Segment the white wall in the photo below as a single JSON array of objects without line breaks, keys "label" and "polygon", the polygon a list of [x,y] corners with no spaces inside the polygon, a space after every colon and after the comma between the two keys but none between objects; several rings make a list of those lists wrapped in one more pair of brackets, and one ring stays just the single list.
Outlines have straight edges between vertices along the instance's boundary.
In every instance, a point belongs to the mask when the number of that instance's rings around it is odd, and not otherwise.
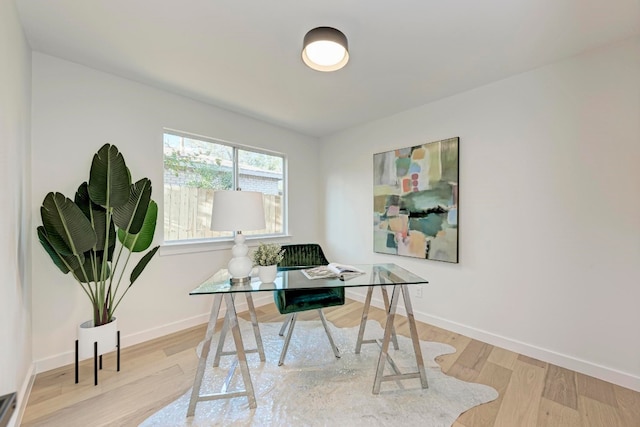
[{"label": "white wall", "polygon": [[[317,196],[319,147],[316,140],[236,114],[40,53],[33,53],[33,187],[32,208],[34,228],[41,224],[39,208],[48,191],[60,191],[72,198],[80,182],[87,180],[93,154],[106,142],[115,144],[123,153],[134,178],[149,177],[154,185],[153,197],[160,207],[156,244],[162,239],[163,195],[162,132],[166,127],[284,153],[288,156],[289,208],[289,230],[293,241],[319,241],[319,221],[321,201]],[[152,260],[116,312],[125,346],[207,321],[211,297],[189,297],[188,292],[225,264],[231,256],[229,249],[172,255],[168,250]],[[33,333],[34,357],[39,372],[72,362],[77,325],[91,317],[89,300],[72,278],[60,273],[38,242],[33,240]]]},{"label": "white wall", "polygon": [[[1,0],[0,5],[0,192],[2,199],[0,206],[0,300],[0,395],[18,391],[18,404],[22,406],[32,372],[31,331],[31,292],[28,255],[30,246],[30,167],[29,163],[30,141],[31,53],[22,31],[13,1]],[[15,414],[10,423],[15,423]]]},{"label": "white wall", "polygon": [[[507,348],[640,390],[640,200],[640,39],[636,38],[576,57],[346,131],[323,140],[326,247],[341,262],[395,262],[430,280],[422,298],[412,298],[418,318]],[[373,253],[372,210],[372,154],[456,136],[460,137],[460,264],[449,264]]]}]

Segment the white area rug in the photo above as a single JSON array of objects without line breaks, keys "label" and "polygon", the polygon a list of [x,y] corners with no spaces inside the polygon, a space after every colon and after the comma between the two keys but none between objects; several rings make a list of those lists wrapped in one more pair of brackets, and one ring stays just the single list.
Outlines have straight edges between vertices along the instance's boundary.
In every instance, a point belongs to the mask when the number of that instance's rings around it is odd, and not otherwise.
[{"label": "white area rug", "polygon": [[[400,383],[392,381],[383,382],[380,395],[373,395],[372,390],[379,351],[377,344],[363,344],[360,356],[354,353],[358,328],[337,328],[330,323],[332,334],[341,354],[340,360],[334,357],[319,319],[318,321],[297,321],[284,365],[279,367],[277,363],[284,339],[278,335],[281,323],[261,323],[260,328],[267,362],[260,362],[257,353],[248,354],[248,362],[257,402],[257,408],[249,409],[247,397],[199,402],[194,417],[186,417],[191,390],[175,401],[143,422],[141,426],[377,426],[451,426],[460,414],[473,407],[496,399],[499,393],[489,386],[465,382],[443,374],[434,359],[439,355],[456,352],[453,347],[441,343],[420,341],[430,388],[421,390],[419,379],[404,380]],[[223,356],[219,368],[211,367],[217,341],[217,334],[214,338],[202,387],[201,394],[218,392],[234,356]],[[399,350],[390,349],[390,354],[403,373],[417,370],[410,339],[398,334]],[[250,323],[240,319],[245,348],[256,348]],[[383,330],[377,322],[368,321],[365,338],[382,338]],[[244,389],[238,367],[229,390]],[[224,350],[233,349],[233,338],[228,333]],[[387,364],[385,374],[392,373]]]}]

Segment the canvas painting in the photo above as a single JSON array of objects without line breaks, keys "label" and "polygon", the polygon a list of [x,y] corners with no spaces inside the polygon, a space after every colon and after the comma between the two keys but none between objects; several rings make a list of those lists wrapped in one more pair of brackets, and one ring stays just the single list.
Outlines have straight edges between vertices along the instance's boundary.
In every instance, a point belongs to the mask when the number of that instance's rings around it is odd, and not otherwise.
[{"label": "canvas painting", "polygon": [[456,137],[405,148],[374,154],[374,252],[456,263],[458,262],[458,195],[459,173],[459,138]]}]

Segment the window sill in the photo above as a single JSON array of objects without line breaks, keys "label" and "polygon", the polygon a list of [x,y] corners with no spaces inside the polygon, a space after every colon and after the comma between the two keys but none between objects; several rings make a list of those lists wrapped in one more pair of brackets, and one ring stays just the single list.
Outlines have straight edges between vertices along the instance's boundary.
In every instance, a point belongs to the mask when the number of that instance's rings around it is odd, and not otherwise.
[{"label": "window sill", "polygon": [[[159,256],[169,256],[193,253],[219,251],[231,249],[234,244],[233,239],[221,241],[200,241],[196,240],[190,241],[162,243],[158,252]],[[246,244],[251,249],[258,246],[260,242],[280,243],[283,244],[289,242],[293,236],[289,235],[272,235],[270,236],[246,236]]]}]

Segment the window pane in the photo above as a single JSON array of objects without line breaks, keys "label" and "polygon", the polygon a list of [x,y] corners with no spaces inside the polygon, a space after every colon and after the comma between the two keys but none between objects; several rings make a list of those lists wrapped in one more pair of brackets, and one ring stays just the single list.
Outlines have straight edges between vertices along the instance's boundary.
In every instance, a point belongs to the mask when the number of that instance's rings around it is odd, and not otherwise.
[{"label": "window pane", "polygon": [[164,241],[211,238],[227,236],[232,236],[232,232],[219,232],[210,230],[213,191],[221,189],[227,190],[233,188],[233,147],[207,141],[203,141],[171,134],[164,134]]},{"label": "window pane", "polygon": [[280,156],[261,153],[238,149],[239,175],[238,179],[240,190],[249,191],[258,191],[264,194],[265,215],[266,229],[242,232],[247,235],[270,234],[284,234],[284,172],[284,158]]},{"label": "window pane", "polygon": [[267,154],[239,148],[230,143],[206,138],[196,138],[178,134],[164,133],[164,241],[172,241],[213,239],[219,238],[228,239],[233,236],[233,232],[219,232],[210,230],[211,212],[215,190],[234,190],[236,181],[242,190],[262,192],[265,196],[265,216],[267,227],[263,230],[243,231],[246,235],[285,234],[284,187],[284,157],[276,154]]}]

